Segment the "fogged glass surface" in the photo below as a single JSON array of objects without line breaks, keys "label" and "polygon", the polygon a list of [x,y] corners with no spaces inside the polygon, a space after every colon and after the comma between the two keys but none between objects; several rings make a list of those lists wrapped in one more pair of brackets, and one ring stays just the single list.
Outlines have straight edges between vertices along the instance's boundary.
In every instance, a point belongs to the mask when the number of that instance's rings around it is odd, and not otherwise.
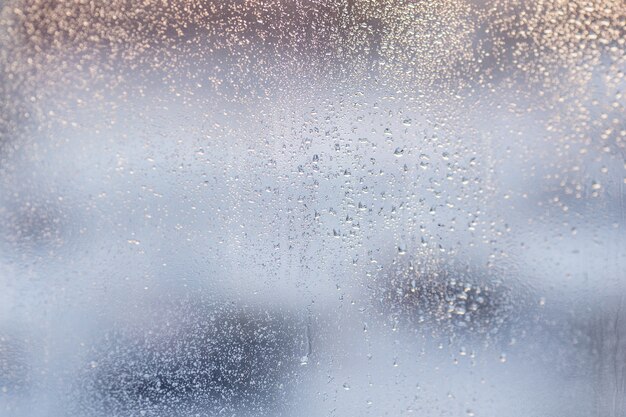
[{"label": "fogged glass surface", "polygon": [[626,4],[621,0],[433,0],[429,1],[199,0],[5,0],[0,7],[0,417],[375,416],[626,417],[626,79]]}]

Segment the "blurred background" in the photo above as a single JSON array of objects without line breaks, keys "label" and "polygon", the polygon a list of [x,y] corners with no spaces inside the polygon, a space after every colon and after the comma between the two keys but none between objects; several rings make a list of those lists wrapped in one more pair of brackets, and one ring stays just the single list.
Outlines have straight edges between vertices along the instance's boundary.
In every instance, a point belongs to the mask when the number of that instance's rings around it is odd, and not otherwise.
[{"label": "blurred background", "polygon": [[0,416],[168,416],[442,416],[626,417],[626,79],[626,6],[622,0],[524,1],[519,0],[349,1],[210,0],[4,0],[0,7]]}]

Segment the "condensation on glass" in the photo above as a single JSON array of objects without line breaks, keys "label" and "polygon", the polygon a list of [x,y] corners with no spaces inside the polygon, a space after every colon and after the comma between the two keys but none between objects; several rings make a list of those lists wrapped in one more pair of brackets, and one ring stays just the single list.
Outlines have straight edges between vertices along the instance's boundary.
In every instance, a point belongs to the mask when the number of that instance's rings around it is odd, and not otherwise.
[{"label": "condensation on glass", "polygon": [[626,415],[626,4],[621,0],[345,0],[133,0],[7,0],[0,3],[0,417],[379,416],[622,417]]}]

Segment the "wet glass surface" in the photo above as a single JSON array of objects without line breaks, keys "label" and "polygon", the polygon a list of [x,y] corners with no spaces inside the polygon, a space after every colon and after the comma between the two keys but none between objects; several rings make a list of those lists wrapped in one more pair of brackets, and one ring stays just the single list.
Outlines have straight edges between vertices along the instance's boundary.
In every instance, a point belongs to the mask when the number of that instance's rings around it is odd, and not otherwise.
[{"label": "wet glass surface", "polygon": [[622,0],[522,1],[515,0],[349,1],[6,0],[0,6],[0,417],[123,416],[444,416],[623,417],[626,413],[626,97],[626,5]]}]

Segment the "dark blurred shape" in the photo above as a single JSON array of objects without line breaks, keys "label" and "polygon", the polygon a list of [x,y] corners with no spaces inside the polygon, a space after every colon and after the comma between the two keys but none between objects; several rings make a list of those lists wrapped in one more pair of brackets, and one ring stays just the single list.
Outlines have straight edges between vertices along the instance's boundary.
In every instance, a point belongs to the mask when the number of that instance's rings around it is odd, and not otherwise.
[{"label": "dark blurred shape", "polygon": [[532,321],[532,317],[536,317],[537,312],[524,289],[498,277],[492,272],[466,264],[447,262],[437,262],[437,258],[405,260],[400,258],[393,261],[389,268],[385,269],[379,278],[380,282],[376,296],[379,301],[381,311],[388,317],[408,324],[412,328],[425,328],[434,335],[449,337],[475,338],[487,343],[508,340],[519,327],[520,323]]},{"label": "dark blurred shape", "polygon": [[109,332],[101,343],[94,348],[93,359],[84,372],[84,384],[81,388],[81,412],[90,415],[135,415],[141,411],[142,415],[185,415],[197,412],[210,415],[224,413],[240,415],[260,415],[280,409],[288,397],[302,348],[301,329],[292,318],[279,312],[255,311],[227,306],[213,309],[197,305],[192,308],[184,308],[190,315],[179,315],[181,322],[162,323],[141,333],[117,331]]},{"label": "dark blurred shape", "polygon": [[0,247],[4,246],[8,251],[19,255],[30,254],[41,254],[59,247],[63,244],[64,234],[67,228],[67,215],[58,204],[49,200],[37,201],[38,200],[24,201],[19,199],[4,206],[0,206],[0,226],[2,230],[0,234]]}]

